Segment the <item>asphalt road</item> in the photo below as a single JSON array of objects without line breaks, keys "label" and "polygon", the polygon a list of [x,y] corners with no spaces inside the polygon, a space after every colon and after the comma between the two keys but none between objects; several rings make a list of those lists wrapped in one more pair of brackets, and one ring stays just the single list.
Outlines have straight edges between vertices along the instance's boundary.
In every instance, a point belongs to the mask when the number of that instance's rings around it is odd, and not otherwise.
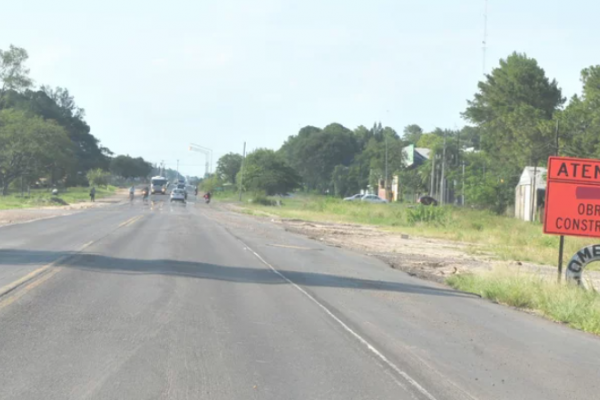
[{"label": "asphalt road", "polygon": [[392,270],[380,261],[287,232],[277,224],[223,211],[215,204],[171,205],[159,200],[154,205],[124,204],[82,212],[74,215],[0,228],[0,290],[8,292],[0,297],[0,399],[470,399],[596,399],[600,390],[600,340],[595,337]]}]

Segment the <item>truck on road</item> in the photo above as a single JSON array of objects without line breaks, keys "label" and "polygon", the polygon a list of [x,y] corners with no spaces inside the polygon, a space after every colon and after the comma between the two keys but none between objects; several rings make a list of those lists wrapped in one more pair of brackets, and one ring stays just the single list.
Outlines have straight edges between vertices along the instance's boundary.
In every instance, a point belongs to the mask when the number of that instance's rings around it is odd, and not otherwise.
[{"label": "truck on road", "polygon": [[156,176],[151,178],[151,184],[150,193],[153,194],[166,194],[167,192],[168,182],[167,178],[160,176]]}]

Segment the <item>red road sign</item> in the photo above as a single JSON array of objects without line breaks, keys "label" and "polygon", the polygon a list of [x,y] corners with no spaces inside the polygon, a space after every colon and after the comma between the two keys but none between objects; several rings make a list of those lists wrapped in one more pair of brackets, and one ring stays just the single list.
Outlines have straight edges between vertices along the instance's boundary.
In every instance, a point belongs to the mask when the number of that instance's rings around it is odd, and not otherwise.
[{"label": "red road sign", "polygon": [[548,164],[544,226],[544,233],[561,235],[595,237],[600,237],[600,160],[594,160],[559,157],[550,157]]}]

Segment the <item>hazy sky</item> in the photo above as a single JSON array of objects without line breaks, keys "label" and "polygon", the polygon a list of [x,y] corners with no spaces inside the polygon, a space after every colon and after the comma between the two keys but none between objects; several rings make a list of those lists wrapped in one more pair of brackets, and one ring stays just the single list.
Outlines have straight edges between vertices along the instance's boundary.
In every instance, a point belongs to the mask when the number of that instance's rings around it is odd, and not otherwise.
[{"label": "hazy sky", "polygon": [[[94,135],[116,153],[143,157],[154,162],[165,160],[172,168],[180,158],[182,172],[200,176],[204,171],[202,155],[186,150],[191,141],[213,149],[216,157],[231,151],[241,152],[245,140],[250,150],[259,147],[278,148],[289,135],[306,125],[322,126],[336,121],[352,129],[361,124],[369,126],[377,119],[401,132],[404,126],[416,122],[427,131],[439,126],[449,128],[463,125],[460,115],[482,75],[482,49],[484,0],[374,0],[364,1],[342,0],[118,0],[21,0],[3,3],[0,30],[0,48],[6,49],[11,43],[29,50],[31,74],[37,84],[66,87],[85,110]],[[551,78],[556,78],[568,97],[580,90],[579,73],[583,67],[600,63],[598,46],[600,3],[589,0],[554,2],[538,0],[489,0],[487,69],[515,50],[535,57]]]}]

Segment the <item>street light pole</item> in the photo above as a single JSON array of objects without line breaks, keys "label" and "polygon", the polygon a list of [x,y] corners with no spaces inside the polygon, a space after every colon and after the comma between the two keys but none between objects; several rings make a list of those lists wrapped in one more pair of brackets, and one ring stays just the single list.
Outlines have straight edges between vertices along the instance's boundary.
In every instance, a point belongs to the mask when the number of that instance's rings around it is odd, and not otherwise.
[{"label": "street light pole", "polygon": [[205,155],[206,161],[206,168],[205,175],[207,176],[211,173],[212,167],[212,156],[213,154],[211,149],[192,143],[189,146],[189,150],[192,151],[199,152]]},{"label": "street light pole", "polygon": [[384,186],[386,198],[387,201],[388,191],[388,143],[387,136],[385,136],[385,175]]},{"label": "street light pole", "polygon": [[445,174],[446,152],[446,132],[444,131],[443,153],[442,156],[441,174],[440,185],[440,204],[442,205],[444,204],[446,199]]},{"label": "street light pole", "polygon": [[244,142],[243,151],[243,156],[240,171],[239,191],[239,199],[240,203],[242,201],[243,183],[244,166],[245,162],[246,152],[246,142]]}]

